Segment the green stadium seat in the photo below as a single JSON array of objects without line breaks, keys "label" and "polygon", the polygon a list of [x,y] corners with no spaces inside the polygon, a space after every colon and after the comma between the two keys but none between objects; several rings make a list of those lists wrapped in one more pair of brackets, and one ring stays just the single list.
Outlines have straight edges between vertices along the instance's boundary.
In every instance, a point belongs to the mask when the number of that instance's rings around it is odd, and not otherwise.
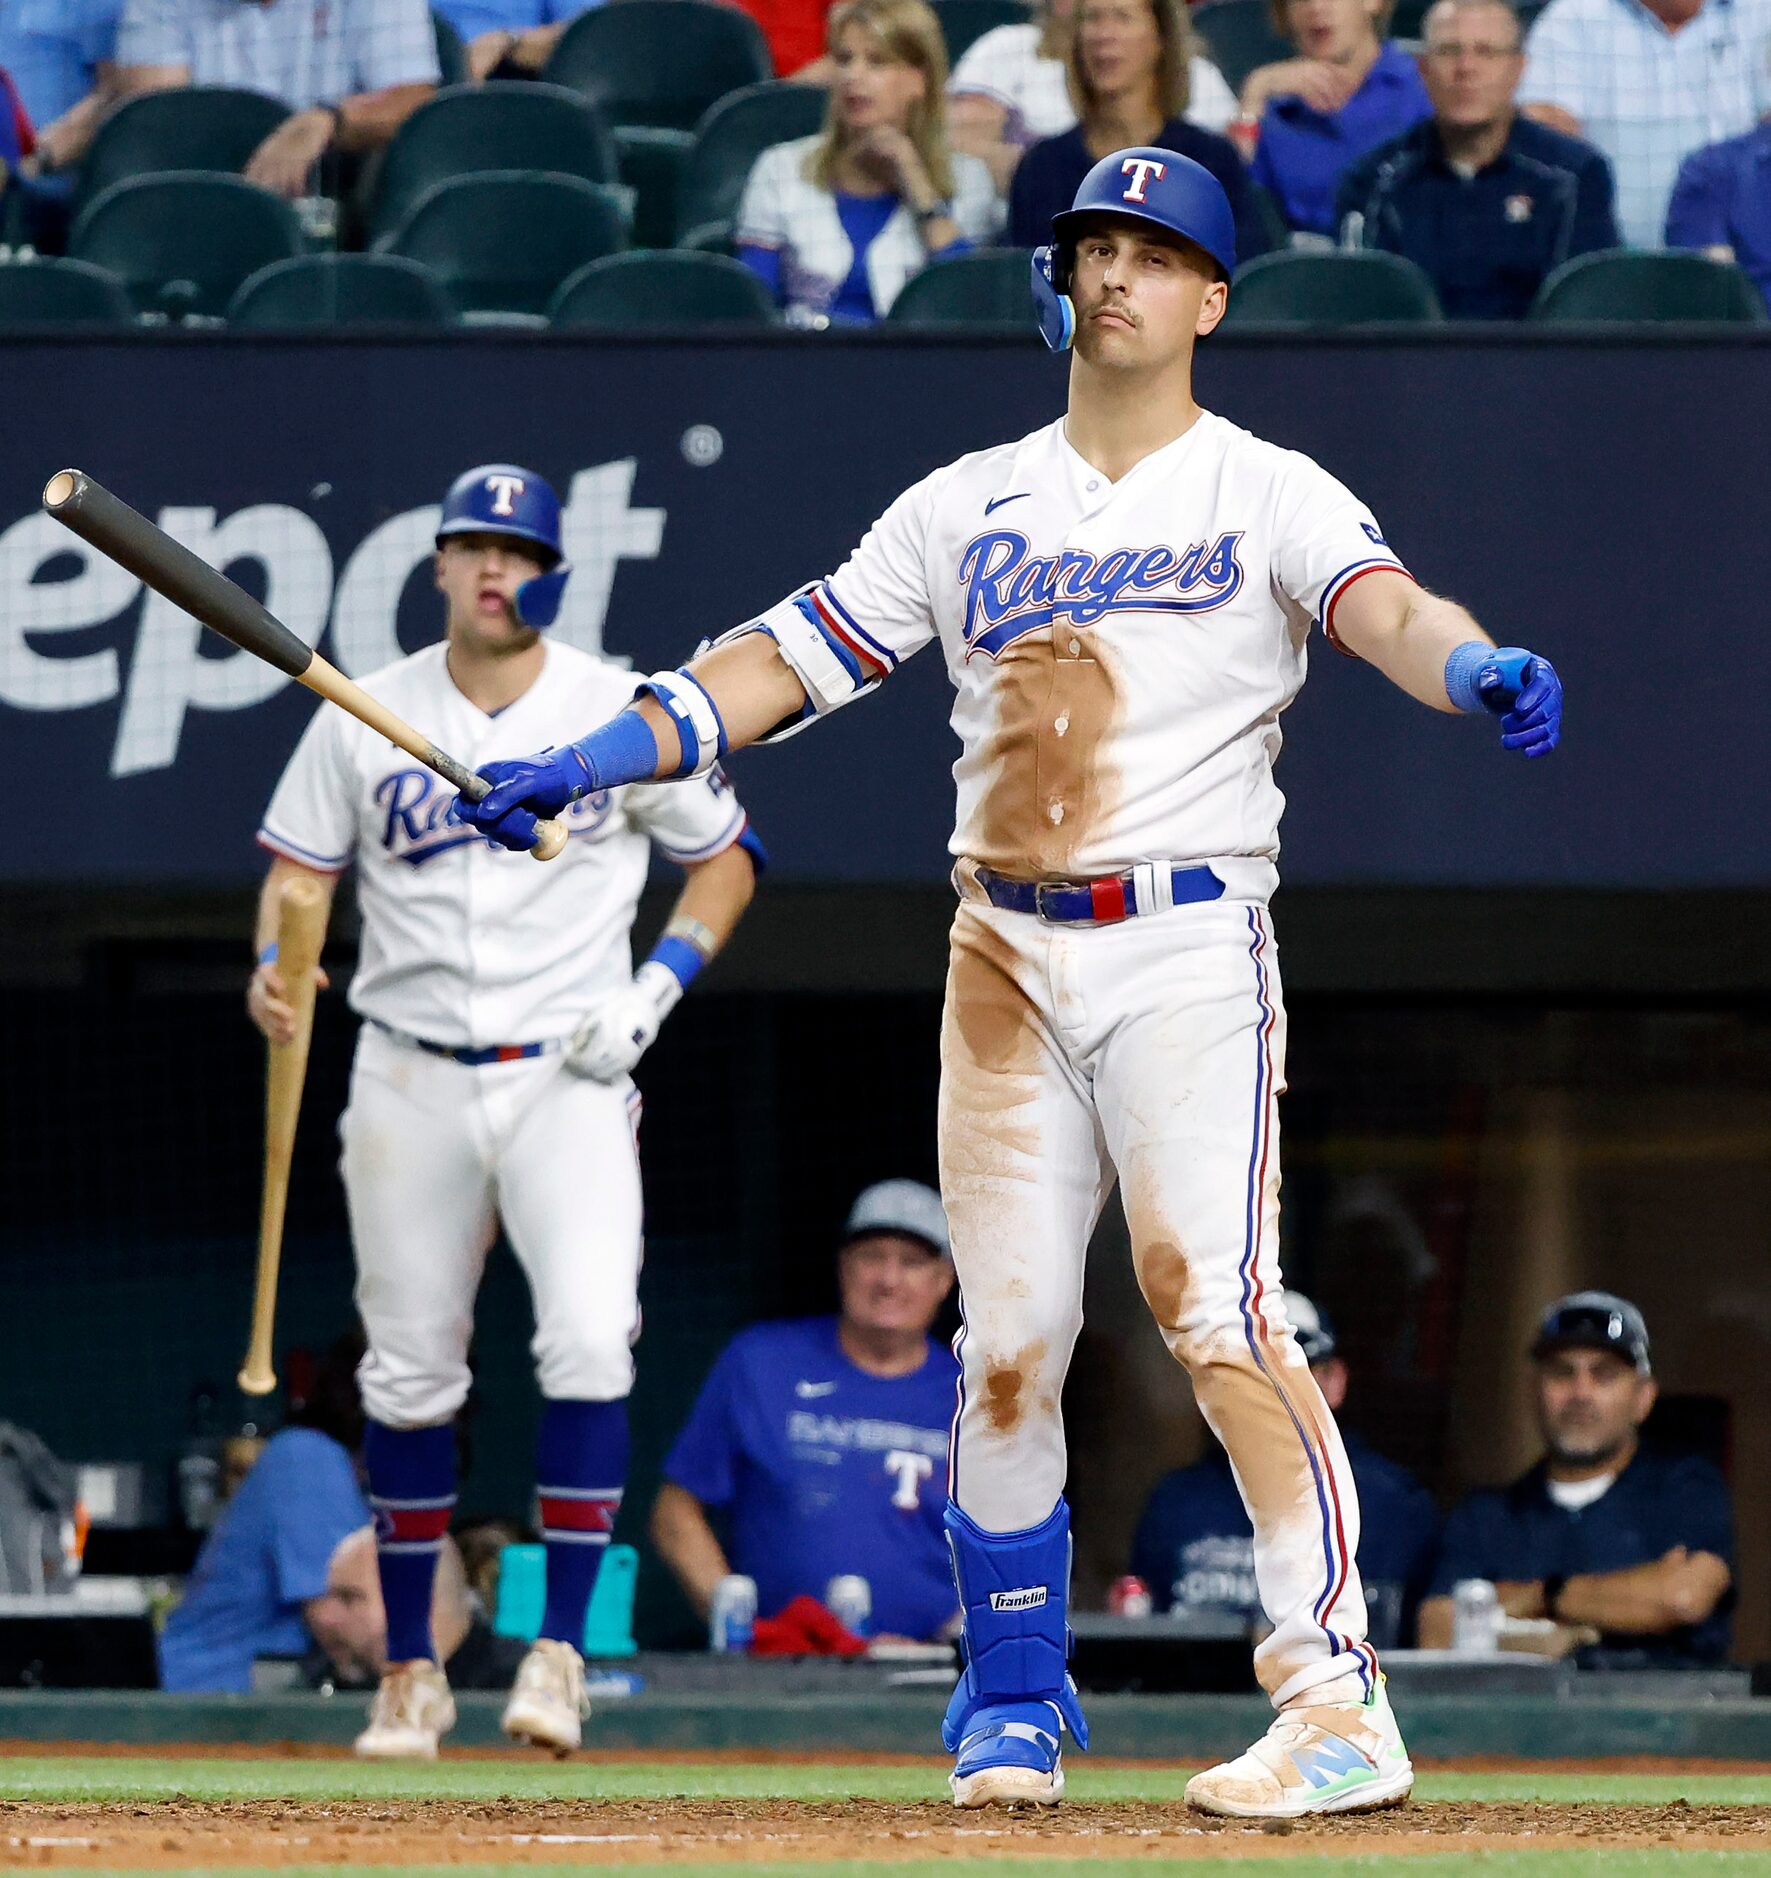
[{"label": "green stadium seat", "polygon": [[441,86],[449,87],[470,82],[470,75],[465,44],[452,23],[436,10],[431,9],[431,18],[441,76]]},{"label": "green stadium seat", "polygon": [[1736,265],[1681,251],[1654,252],[1614,250],[1579,256],[1558,267],[1543,283],[1527,315],[1536,321],[1679,322],[1763,323],[1767,317],[1766,302],[1751,278]]},{"label": "green stadium seat", "polygon": [[0,329],[9,330],[21,327],[49,327],[59,329],[127,326],[134,322],[135,310],[122,284],[104,268],[69,258],[38,258],[0,264]]},{"label": "green stadium seat", "polygon": [[579,177],[592,184],[616,181],[616,152],[607,129],[595,110],[578,93],[548,84],[497,84],[486,86],[459,86],[440,92],[408,117],[389,143],[375,183],[369,221],[372,246],[383,246],[427,191],[443,181],[493,171],[540,171]]},{"label": "green stadium seat", "polygon": [[151,92],[125,100],[107,115],[97,130],[77,175],[74,215],[111,185],[131,177],[173,171],[240,172],[259,146],[290,113],[281,101],[250,90],[203,86]]},{"label": "green stadium seat", "polygon": [[[460,310],[542,315],[565,277],[586,263],[627,247],[625,217],[607,190],[577,177],[529,172],[494,172],[440,183],[419,200],[387,248],[427,266]],[[649,4],[651,0],[616,0],[620,4]]]},{"label": "green stadium seat", "polygon": [[1235,325],[1340,326],[1357,324],[1438,322],[1443,317],[1430,279],[1417,265],[1403,257],[1379,251],[1335,252],[1287,252],[1258,257],[1239,269],[1232,283],[1227,320]]},{"label": "green stadium seat", "polygon": [[1396,0],[1387,29],[1389,36],[1406,41],[1417,41],[1421,39],[1425,15],[1435,0]]},{"label": "green stadium seat", "polygon": [[679,251],[623,254],[595,261],[575,272],[560,288],[549,313],[554,328],[596,329],[715,325],[770,326],[776,313],[766,288],[750,269],[731,258]]},{"label": "green stadium seat", "polygon": [[134,177],[114,184],[86,206],[76,221],[68,244],[71,256],[108,269],[122,282],[138,310],[173,315],[221,316],[241,282],[264,266],[306,251],[300,223],[292,204],[237,177],[196,171]]},{"label": "green stadium seat", "polygon": [[1295,48],[1272,28],[1267,0],[1204,0],[1191,11],[1191,25],[1232,90],[1239,93],[1248,75],[1260,65],[1295,56]]},{"label": "green stadium seat", "polygon": [[1028,255],[1023,250],[981,250],[931,262],[905,284],[886,315],[892,324],[924,328],[955,328],[981,330],[1012,330],[1032,339],[1036,332]]},{"label": "green stadium seat", "polygon": [[678,196],[677,241],[681,246],[725,245],[752,166],[766,148],[815,134],[822,127],[828,107],[828,93],[821,88],[772,79],[737,91],[713,104],[698,125]]},{"label": "green stadium seat", "polygon": [[941,27],[950,69],[969,47],[985,33],[1003,25],[1028,23],[1034,16],[1032,8],[1021,0],[930,0]]},{"label": "green stadium seat", "polygon": [[260,270],[242,284],[227,309],[228,325],[252,330],[381,325],[436,327],[454,323],[455,313],[445,292],[422,265],[402,257],[376,254],[323,254],[278,261]]},{"label": "green stadium seat", "polygon": [[755,21],[736,6],[709,0],[612,0],[575,18],[557,44],[541,76],[589,97],[611,124],[692,130],[711,105],[729,93],[773,75],[767,46]]},{"label": "green stadium seat", "polygon": [[669,248],[676,237],[678,197],[694,139],[689,132],[653,127],[627,126],[614,131],[619,181],[633,192],[632,237],[636,247]]}]

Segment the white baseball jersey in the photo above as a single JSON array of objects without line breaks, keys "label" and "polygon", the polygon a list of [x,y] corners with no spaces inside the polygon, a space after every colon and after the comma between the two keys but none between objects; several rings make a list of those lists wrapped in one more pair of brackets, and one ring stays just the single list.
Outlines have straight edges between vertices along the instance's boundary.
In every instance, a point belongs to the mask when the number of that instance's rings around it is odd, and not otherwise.
[{"label": "white baseball jersey", "polygon": [[[626,981],[631,969],[629,935],[653,843],[679,864],[706,860],[740,839],[747,821],[723,776],[598,792],[573,805],[564,816],[571,838],[561,856],[546,865],[500,848],[449,817],[454,788],[346,712],[323,704],[302,738],[271,800],[258,838],[265,847],[318,870],[337,871],[356,861],[362,924],[361,953],[349,1000],[359,1014],[430,1041],[467,1049],[545,1041],[572,1034],[595,996]],[[547,641],[544,668],[527,693],[491,717],[463,696],[448,674],[443,644],[433,645],[363,680],[364,688],[471,768],[565,743],[621,711],[634,695],[633,675],[557,641]]]},{"label": "white baseball jersey", "polygon": [[[1121,873],[1143,862],[1218,863],[1232,897],[1263,901],[1273,888],[1283,799],[1273,777],[1281,714],[1303,684],[1311,625],[1332,633],[1337,599],[1366,572],[1402,569],[1368,510],[1318,465],[1205,412],[1187,432],[1112,482],[1069,446],[1063,422],[940,468],[896,500],[839,571],[751,623],[789,643],[808,618],[852,671],[857,651],[888,671],[938,635],[956,691],[951,723],[961,740],[953,853],[1018,878],[1087,878]],[[795,664],[818,711],[858,696]]]},{"label": "white baseball jersey", "polygon": [[[948,84],[948,95],[982,95],[1003,106],[1009,115],[1004,137],[1008,143],[1023,145],[1068,131],[1076,122],[1076,109],[1070,94],[1065,61],[1040,55],[1041,27],[1036,23],[1016,23],[992,29],[970,45],[955,65]],[[1236,98],[1212,60],[1195,54],[1189,62],[1189,103],[1182,116],[1204,128],[1221,133],[1236,115]]]}]

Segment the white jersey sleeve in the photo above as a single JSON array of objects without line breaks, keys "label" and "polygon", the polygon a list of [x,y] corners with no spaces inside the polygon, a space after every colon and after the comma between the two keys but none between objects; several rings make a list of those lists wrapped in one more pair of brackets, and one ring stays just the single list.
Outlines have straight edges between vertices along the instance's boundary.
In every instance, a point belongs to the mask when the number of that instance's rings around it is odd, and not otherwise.
[{"label": "white jersey sleeve", "polygon": [[626,791],[624,806],[629,818],[669,859],[683,866],[709,860],[735,843],[744,833],[749,821],[724,773],[717,765],[705,775],[690,780],[633,786]]},{"label": "white jersey sleeve", "polygon": [[1334,609],[1342,593],[1363,575],[1382,568],[1408,574],[1385,540],[1372,512],[1331,475],[1307,457],[1290,453],[1280,491],[1274,531],[1273,574],[1278,588],[1342,650],[1334,630]]},{"label": "white jersey sleeve", "polygon": [[802,716],[776,729],[758,741],[775,742],[874,689],[881,679],[937,635],[928,569],[928,542],[937,499],[949,469],[938,470],[897,498],[834,575],[805,587],[716,643],[723,643],[753,630],[769,633],[806,689],[808,704]]},{"label": "white jersey sleeve", "polygon": [[350,864],[356,845],[357,819],[353,770],[343,738],[349,721],[341,711],[322,703],[302,736],[274,792],[258,833],[259,843],[271,851],[323,872],[339,872]]}]

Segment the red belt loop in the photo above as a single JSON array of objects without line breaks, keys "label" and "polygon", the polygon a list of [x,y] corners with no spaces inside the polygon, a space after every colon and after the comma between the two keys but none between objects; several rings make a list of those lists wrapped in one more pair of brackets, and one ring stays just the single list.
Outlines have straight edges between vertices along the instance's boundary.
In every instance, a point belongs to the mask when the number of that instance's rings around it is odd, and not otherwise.
[{"label": "red belt loop", "polygon": [[1131,910],[1127,884],[1122,878],[1096,879],[1088,884],[1093,916],[1097,922],[1108,923],[1123,920]]}]

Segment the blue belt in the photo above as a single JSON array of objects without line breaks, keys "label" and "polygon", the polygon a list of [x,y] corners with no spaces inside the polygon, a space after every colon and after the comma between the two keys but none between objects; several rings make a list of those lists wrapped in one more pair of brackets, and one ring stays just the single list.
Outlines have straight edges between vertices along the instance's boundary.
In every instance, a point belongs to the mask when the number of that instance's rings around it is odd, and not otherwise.
[{"label": "blue belt", "polygon": [[1208,865],[1179,868],[1145,863],[1120,875],[1086,881],[1026,882],[1009,879],[981,865],[974,870],[977,882],[991,904],[1002,909],[1031,914],[1049,923],[1070,924],[1110,923],[1184,904],[1215,901],[1224,894],[1224,884]]},{"label": "blue belt", "polygon": [[449,1046],[416,1036],[375,1019],[369,1019],[373,1026],[400,1044],[468,1066],[476,1067],[535,1058],[559,1052],[567,1048],[571,1040],[564,1038],[524,1044],[507,1044],[474,1048]]}]

